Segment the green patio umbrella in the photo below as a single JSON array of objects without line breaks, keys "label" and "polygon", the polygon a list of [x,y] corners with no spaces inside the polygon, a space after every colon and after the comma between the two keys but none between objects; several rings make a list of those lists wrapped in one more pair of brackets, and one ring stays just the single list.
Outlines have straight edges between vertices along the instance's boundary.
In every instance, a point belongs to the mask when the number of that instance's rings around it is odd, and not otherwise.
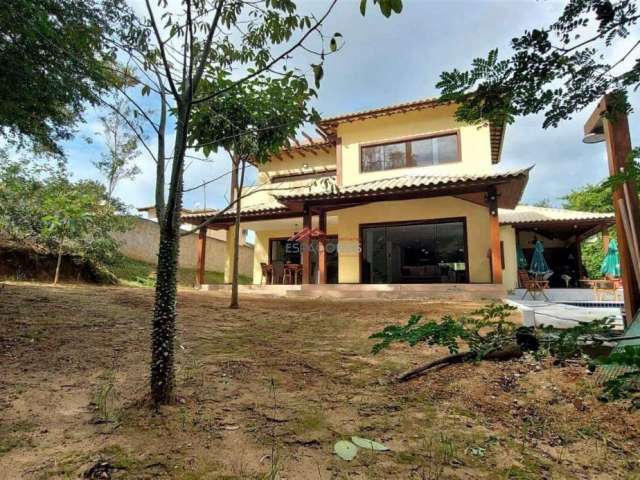
[{"label": "green patio umbrella", "polygon": [[620,261],[618,247],[616,239],[612,239],[609,244],[607,252],[603,260],[601,267],[601,274],[606,277],[620,278]]},{"label": "green patio umbrella", "polygon": [[551,271],[544,257],[544,247],[541,241],[536,241],[534,248],[534,252],[531,261],[529,272],[535,275],[543,275]]},{"label": "green patio umbrella", "polygon": [[518,245],[517,248],[517,264],[519,269],[525,269],[528,267],[528,263],[523,251],[520,245]]}]

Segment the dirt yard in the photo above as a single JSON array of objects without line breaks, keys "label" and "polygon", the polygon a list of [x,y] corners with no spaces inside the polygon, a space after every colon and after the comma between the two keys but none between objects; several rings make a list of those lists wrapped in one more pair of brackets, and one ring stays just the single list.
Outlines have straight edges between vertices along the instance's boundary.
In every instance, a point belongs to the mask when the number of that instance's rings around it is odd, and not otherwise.
[{"label": "dirt yard", "polygon": [[[530,358],[502,363],[457,365],[399,386],[382,381],[390,374],[445,353],[434,349],[398,347],[372,357],[368,335],[390,322],[405,322],[411,313],[423,313],[430,317],[473,310],[478,305],[407,302],[377,302],[243,299],[241,311],[227,310],[225,298],[185,290],[179,295],[178,404],[154,413],[146,404],[149,329],[153,292],[149,289],[79,286],[58,287],[24,283],[7,285],[0,293],[0,479],[80,478],[100,461],[107,464],[93,469],[94,478],[258,479],[263,478],[303,479],[558,479],[562,478],[603,479],[640,478],[640,414],[628,411],[626,403],[606,404],[597,401],[598,390],[582,364],[559,368]],[[332,452],[335,441],[358,435],[382,442],[392,449],[388,452],[360,452],[351,463],[340,459]]]}]

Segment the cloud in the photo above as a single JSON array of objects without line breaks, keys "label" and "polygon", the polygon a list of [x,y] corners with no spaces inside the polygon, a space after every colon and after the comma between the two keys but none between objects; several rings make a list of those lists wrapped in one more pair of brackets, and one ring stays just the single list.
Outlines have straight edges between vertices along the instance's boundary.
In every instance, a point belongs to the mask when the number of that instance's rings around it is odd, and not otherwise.
[{"label": "cloud", "polygon": [[[324,79],[314,106],[325,116],[343,113],[436,95],[438,91],[435,87],[441,72],[455,68],[466,69],[474,57],[483,56],[491,49],[498,47],[502,55],[508,55],[510,39],[529,29],[547,25],[557,18],[565,3],[557,1],[447,1],[405,0],[403,14],[386,19],[374,8],[370,8],[364,18],[360,15],[357,0],[339,2],[323,29],[328,34],[341,32],[346,43],[341,51],[327,58]],[[587,183],[597,182],[607,175],[607,166],[603,144],[587,145],[582,143],[582,125],[590,113],[589,108],[554,129],[543,130],[541,116],[521,118],[508,128],[504,146],[502,168],[536,164],[524,200],[531,202],[547,198],[558,205],[560,198],[571,190]],[[123,182],[117,193],[127,202],[138,206],[152,203],[154,196],[154,163],[146,154],[141,162],[142,174],[132,182]],[[230,162],[224,154],[217,154],[213,163],[194,162],[185,173],[185,185],[189,187],[228,171]],[[86,159],[96,154],[98,146],[79,145],[74,142],[73,157],[69,159],[76,176],[95,175]],[[230,180],[226,177],[206,188],[206,206],[224,206]],[[328,4],[323,0],[300,1],[301,10],[322,12]],[[184,205],[188,208],[205,202],[204,192],[200,190],[185,195]],[[303,66],[316,60],[311,56],[300,52],[295,59],[296,65]],[[638,112],[630,116],[632,138],[638,138]],[[617,59],[624,51],[624,45],[611,52],[612,58]],[[640,96],[635,93],[631,98],[633,104],[637,104]],[[251,181],[256,176],[253,170],[249,176]]]}]

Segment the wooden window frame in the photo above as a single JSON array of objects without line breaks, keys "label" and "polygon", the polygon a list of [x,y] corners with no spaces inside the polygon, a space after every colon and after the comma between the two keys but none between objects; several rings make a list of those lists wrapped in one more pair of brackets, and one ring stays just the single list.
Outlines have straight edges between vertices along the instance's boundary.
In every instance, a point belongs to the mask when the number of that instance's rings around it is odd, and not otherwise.
[{"label": "wooden window frame", "polygon": [[436,166],[436,165],[429,165],[420,167],[416,165],[410,165],[406,164],[402,167],[398,167],[376,170],[363,170],[363,161],[364,159],[363,150],[367,148],[398,144],[405,144],[405,160],[411,159],[411,143],[417,141],[455,135],[457,146],[457,157],[455,161],[437,165],[445,165],[456,163],[462,162],[461,147],[461,135],[459,129],[453,129],[434,133],[403,137],[399,137],[394,139],[382,142],[372,142],[359,144],[359,173],[363,174],[370,173],[411,168],[422,168]]}]

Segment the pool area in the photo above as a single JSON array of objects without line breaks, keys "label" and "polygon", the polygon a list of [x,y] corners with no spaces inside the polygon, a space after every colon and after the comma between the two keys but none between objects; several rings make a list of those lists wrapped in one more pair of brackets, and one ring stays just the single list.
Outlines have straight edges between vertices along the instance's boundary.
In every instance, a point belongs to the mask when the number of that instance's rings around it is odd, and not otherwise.
[{"label": "pool area", "polygon": [[506,302],[518,308],[522,314],[524,325],[537,327],[544,326],[553,326],[557,328],[570,328],[582,322],[589,322],[604,318],[609,318],[613,320],[615,330],[623,331],[623,323],[622,314],[623,302],[612,300],[596,301],[593,297],[593,292],[589,289],[550,289],[546,291],[549,301],[538,298],[534,300],[528,294],[526,299],[522,298],[524,291],[517,290],[507,297]]}]

